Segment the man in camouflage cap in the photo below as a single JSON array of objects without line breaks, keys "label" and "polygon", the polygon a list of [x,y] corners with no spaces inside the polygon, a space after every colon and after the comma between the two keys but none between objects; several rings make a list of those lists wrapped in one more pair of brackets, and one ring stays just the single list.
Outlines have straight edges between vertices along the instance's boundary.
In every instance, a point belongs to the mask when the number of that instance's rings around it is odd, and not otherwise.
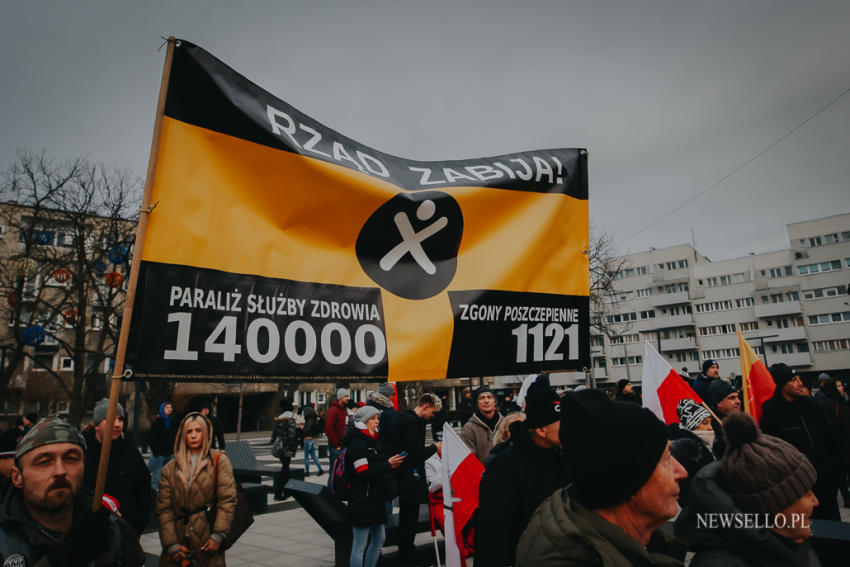
[{"label": "man in camouflage cap", "polygon": [[144,564],[144,556],[135,533],[129,525],[103,507],[92,513],[91,495],[81,490],[84,468],[85,440],[77,430],[61,417],[43,418],[22,438],[15,451],[15,462],[11,477],[13,485],[0,505],[0,560],[1,564],[67,567],[79,565],[109,566],[118,564],[140,566]]}]

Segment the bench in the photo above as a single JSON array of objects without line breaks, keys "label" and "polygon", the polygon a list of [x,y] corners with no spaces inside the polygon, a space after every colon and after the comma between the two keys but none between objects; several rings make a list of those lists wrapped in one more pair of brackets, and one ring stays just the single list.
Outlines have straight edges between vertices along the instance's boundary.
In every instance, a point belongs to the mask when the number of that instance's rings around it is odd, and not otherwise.
[{"label": "bench", "polygon": [[[264,513],[267,509],[267,495],[273,491],[273,487],[262,484],[263,477],[271,478],[274,483],[281,474],[280,464],[260,464],[257,460],[248,441],[239,440],[227,442],[225,452],[232,465],[235,480],[241,484],[244,490],[251,509],[255,514]],[[304,469],[290,469],[290,478],[304,479]]]},{"label": "bench", "polygon": [[[290,478],[286,486],[297,502],[319,525],[334,541],[335,567],[348,567],[353,535],[347,506],[330,492],[326,486]],[[396,545],[398,537],[398,516],[394,514],[389,520],[387,526],[384,547]],[[420,506],[416,533],[425,532],[430,532],[431,528],[428,506],[424,504]]]}]

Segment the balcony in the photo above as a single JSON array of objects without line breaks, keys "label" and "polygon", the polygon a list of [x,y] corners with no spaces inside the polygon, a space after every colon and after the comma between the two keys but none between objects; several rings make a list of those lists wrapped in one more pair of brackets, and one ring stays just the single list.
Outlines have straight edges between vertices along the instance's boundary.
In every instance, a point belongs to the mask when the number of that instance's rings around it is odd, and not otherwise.
[{"label": "balcony", "polygon": [[694,350],[697,348],[695,340],[693,337],[685,337],[687,338],[665,339],[661,339],[661,349],[663,352],[667,352],[687,350]]},{"label": "balcony", "polygon": [[685,268],[684,269],[670,270],[661,270],[657,269],[652,273],[653,283],[668,283],[688,281],[689,277],[689,270]]},{"label": "balcony", "polygon": [[800,301],[787,301],[787,302],[763,304],[758,304],[753,307],[756,317],[761,318],[767,318],[785,315],[800,314],[801,310]]},{"label": "balcony", "polygon": [[767,358],[769,365],[775,364],[781,362],[786,364],[794,368],[804,367],[812,365],[811,353],[787,353],[789,354],[767,352]]},{"label": "balcony", "polygon": [[682,291],[680,292],[660,294],[651,296],[651,303],[652,307],[662,307],[670,305],[689,303],[690,299],[687,291]]},{"label": "balcony", "polygon": [[797,327],[777,329],[766,329],[762,332],[777,335],[774,337],[765,337],[765,343],[772,343],[807,340],[807,336],[805,327]]},{"label": "balcony", "polygon": [[658,329],[692,326],[694,325],[693,314],[688,313],[681,315],[656,317],[653,321],[653,328],[657,330]]},{"label": "balcony", "polygon": [[592,368],[592,377],[596,380],[603,380],[608,377],[607,368]]}]

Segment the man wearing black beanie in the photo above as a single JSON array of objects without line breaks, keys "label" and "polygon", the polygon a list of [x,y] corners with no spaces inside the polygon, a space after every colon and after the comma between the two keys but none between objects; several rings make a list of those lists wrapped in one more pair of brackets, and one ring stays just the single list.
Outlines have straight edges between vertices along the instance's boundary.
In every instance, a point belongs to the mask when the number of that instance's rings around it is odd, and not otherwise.
[{"label": "man wearing black beanie", "polygon": [[613,401],[601,391],[592,389],[566,393],[562,400],[560,437],[571,486],[557,491],[540,505],[520,538],[516,553],[518,567],[579,566],[595,564],[681,566],[685,549],[674,550],[664,534],[658,528],[677,513],[678,481],[687,476],[686,470],[671,456],[664,425],[651,411],[633,404]]},{"label": "man wearing black beanie", "polygon": [[567,485],[567,478],[562,464],[560,446],[561,403],[555,390],[549,386],[531,389],[525,399],[526,420],[519,423],[519,430],[512,436],[513,444],[503,452],[492,456],[479,486],[479,507],[476,518],[475,539],[475,563],[477,567],[507,567],[515,564],[515,551],[520,536],[536,508],[556,490]]},{"label": "man wearing black beanie", "polygon": [[480,386],[473,395],[475,407],[475,411],[473,415],[462,428],[460,436],[477,458],[483,463],[493,447],[495,430],[504,417],[498,411],[498,403],[492,390],[486,386]]}]

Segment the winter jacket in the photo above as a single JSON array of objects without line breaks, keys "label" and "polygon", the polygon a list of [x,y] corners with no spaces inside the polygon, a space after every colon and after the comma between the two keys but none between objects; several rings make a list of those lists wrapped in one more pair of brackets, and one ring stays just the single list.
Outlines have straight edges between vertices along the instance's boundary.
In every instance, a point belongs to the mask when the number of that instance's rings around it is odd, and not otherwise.
[{"label": "winter jacket", "polygon": [[325,431],[328,438],[329,447],[336,448],[341,446],[343,437],[345,433],[348,422],[348,409],[338,400],[334,400],[327,412],[325,427]]},{"label": "winter jacket", "polygon": [[[56,547],[64,535],[43,528],[32,519],[26,510],[21,492],[13,486],[7,493],[0,507],[0,565],[11,555],[19,552],[27,558],[26,565],[32,567],[51,567],[48,556]],[[88,564],[78,567],[142,567],[145,562],[145,555],[139,543],[138,536],[131,526],[113,513],[110,517],[110,544],[108,549]],[[74,503],[74,518],[79,517],[91,510],[91,495],[86,491],[80,491]],[[3,549],[7,546],[15,548],[11,550]]]},{"label": "winter jacket", "polygon": [[795,544],[764,528],[707,527],[698,523],[696,514],[715,513],[741,514],[731,495],[722,488],[721,464],[717,462],[706,467],[692,480],[689,508],[683,511],[675,522],[675,533],[688,541],[690,550],[696,552],[689,567],[706,567],[718,565],[733,567],[820,567],[818,562],[807,541],[800,545]]},{"label": "winter jacket", "polygon": [[427,491],[424,462],[437,451],[436,445],[425,446],[426,422],[418,417],[413,410],[406,410],[398,414],[395,427],[397,446],[393,449],[392,454],[396,454],[406,451],[407,455],[402,464],[396,470],[399,496],[400,500],[408,502],[426,502]]},{"label": "winter jacket", "polygon": [[498,425],[504,418],[497,411],[498,420],[492,429],[475,413],[466,423],[462,428],[460,436],[470,449],[483,464],[494,444],[493,439],[495,430]]},{"label": "winter jacket", "polygon": [[[198,552],[205,542],[212,536],[220,542],[229,531],[236,505],[236,486],[231,465],[224,452],[219,453],[217,467],[213,467],[216,454],[210,454],[211,425],[193,469],[192,455],[185,445],[185,418],[178,428],[175,457],[163,467],[156,504],[160,540],[163,547],[161,566],[176,567],[180,564],[166,558],[167,552],[177,544],[182,544],[192,551]],[[196,558],[196,565],[203,567],[220,567],[225,565],[224,551],[220,551],[212,554],[200,552]],[[215,510],[211,526],[206,509],[209,505]]]},{"label": "winter jacket", "polygon": [[557,490],[568,484],[559,448],[541,448],[533,443],[527,429],[523,427],[512,438],[515,444],[496,454],[491,453],[491,458],[481,480],[479,491],[479,507],[476,514],[475,533],[476,567],[505,567],[515,564],[515,552],[520,536],[537,507]]},{"label": "winter jacket", "polygon": [[707,402],[711,399],[709,395],[709,388],[712,382],[719,378],[710,378],[702,373],[699,373],[693,382],[692,388],[698,395],[701,399]]},{"label": "winter jacket", "polygon": [[687,471],[687,477],[679,480],[680,493],[678,499],[679,505],[683,508],[687,507],[690,483],[696,474],[704,467],[716,460],[715,456],[695,433],[674,423],[668,426],[668,438],[670,442],[670,449],[673,456]]},{"label": "winter jacket", "polygon": [[647,547],[629,535],[618,526],[609,522],[593,511],[586,508],[571,498],[566,487],[557,491],[539,506],[521,537],[516,552],[516,567],[584,567],[598,565],[609,567],[647,567],[652,566],[667,567],[682,566],[684,552],[660,530],[655,532]]},{"label": "winter jacket", "polygon": [[838,441],[838,465],[843,468],[850,468],[850,409],[842,398],[838,397],[836,392],[836,396],[824,396],[824,400],[822,406],[827,417],[836,432]]},{"label": "winter jacket", "polygon": [[[112,440],[104,492],[118,500],[122,517],[131,525],[139,536],[148,524],[151,502],[150,473],[139,451],[125,439],[120,438]],[[85,457],[83,487],[94,493],[102,445],[97,439],[94,430],[89,430],[83,433],[87,446]]]},{"label": "winter jacket", "polygon": [[151,451],[154,456],[167,456],[173,454],[175,436],[179,423],[174,413],[169,417],[164,416],[164,407],[167,403],[163,402],[160,407],[160,413],[152,422],[150,434],[150,441]]},{"label": "winter jacket", "polygon": [[461,425],[465,425],[467,421],[471,418],[474,413],[474,409],[475,405],[471,398],[464,398],[457,404],[457,413],[461,422]]},{"label": "winter jacket", "polygon": [[347,447],[345,464],[348,477],[351,481],[350,497],[348,505],[352,525],[359,527],[374,526],[387,523],[386,502],[392,499],[391,483],[388,478],[392,470],[386,455],[380,453],[378,447],[378,437],[372,438],[367,431],[354,427],[344,437],[343,444]]},{"label": "winter jacket", "polygon": [[810,461],[815,468],[818,478],[813,490],[820,503],[813,514],[816,518],[840,520],[836,497],[838,483],[837,472],[837,460],[838,444],[835,431],[830,425],[821,405],[809,398],[800,398],[788,403],[777,387],[773,397],[764,403],[760,427],[763,433],[783,439],[801,451]]}]

